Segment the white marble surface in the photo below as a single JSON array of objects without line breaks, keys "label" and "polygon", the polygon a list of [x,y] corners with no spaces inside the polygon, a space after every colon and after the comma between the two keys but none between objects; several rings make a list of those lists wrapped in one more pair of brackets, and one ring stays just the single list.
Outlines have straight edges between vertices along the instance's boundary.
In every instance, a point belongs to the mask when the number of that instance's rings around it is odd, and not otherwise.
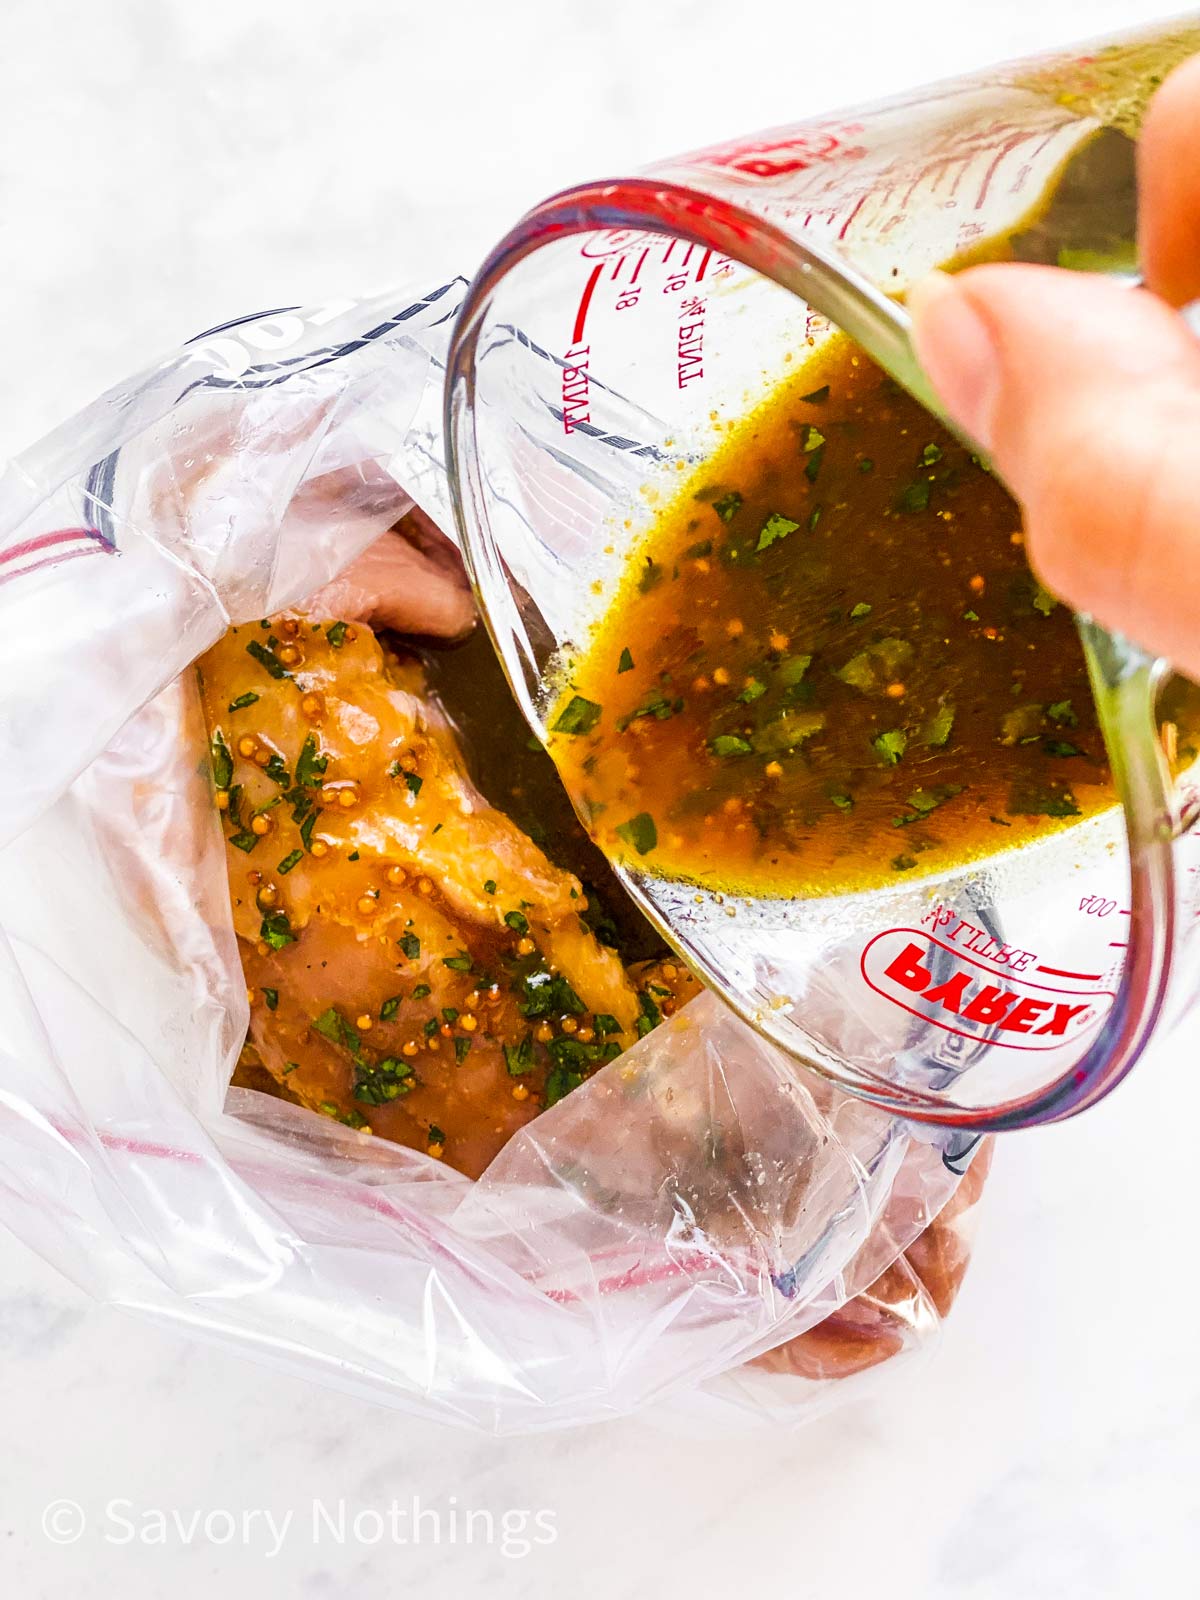
[{"label": "white marble surface", "polygon": [[[1113,1100],[1078,1123],[1003,1143],[973,1270],[936,1358],[882,1395],[796,1433],[705,1449],[630,1423],[502,1444],[441,1429],[327,1393],[92,1305],[12,1237],[0,1234],[0,1592],[26,1600],[159,1595],[384,1596],[433,1584],[459,1598],[498,1584],[516,1595],[886,1594],[890,1600],[1095,1600],[1193,1591],[1200,1548],[1200,1377],[1194,1351],[1200,1296],[1192,1263],[1198,1027],[1163,1044]],[[866,3],[819,9],[763,0],[617,0],[586,8],[568,0],[267,2],[263,0],[123,0],[90,8],[55,0],[6,0],[0,154],[5,280],[0,319],[7,377],[0,400],[0,451],[20,448],[97,390],[188,333],[242,311],[380,284],[415,261],[464,268],[520,208],[557,184],[1093,30],[1155,14],[1137,0]],[[543,1543],[522,1557],[493,1547],[312,1537],[312,1503],[371,1510],[416,1495],[430,1508],[543,1509]],[[77,1541],[55,1544],[42,1529],[46,1505],[75,1501],[88,1524]],[[127,1534],[152,1532],[156,1513],[181,1519],[158,1545]],[[223,1511],[260,1513],[228,1543]],[[278,1553],[264,1514],[293,1513]],[[52,1527],[74,1532],[69,1508]]]}]

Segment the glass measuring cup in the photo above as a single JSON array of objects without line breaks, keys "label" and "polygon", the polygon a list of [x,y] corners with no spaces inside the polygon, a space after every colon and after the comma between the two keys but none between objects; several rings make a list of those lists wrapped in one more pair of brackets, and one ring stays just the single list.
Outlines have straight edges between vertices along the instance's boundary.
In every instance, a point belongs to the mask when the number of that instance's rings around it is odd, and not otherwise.
[{"label": "glass measuring cup", "polygon": [[[460,537],[488,625],[529,723],[543,735],[554,671],[596,618],[655,507],[713,448],[715,426],[748,413],[805,351],[840,327],[937,415],[895,296],[921,274],[1000,236],[1016,257],[1133,275],[1133,146],[1147,100],[1168,68],[1200,47],[1200,26],[1182,21],[1097,47],[1010,66],[660,164],[643,177],[579,186],[535,207],[490,254],[466,299],[447,368],[446,435]],[[1094,1103],[1132,1067],[1164,1013],[1185,1003],[1200,976],[1199,763],[1171,775],[1156,720],[1157,693],[1170,668],[1082,618],[1080,628],[1121,806],[1037,842],[933,876],[840,896],[739,898],[651,873],[636,857],[616,863],[629,890],[674,945],[745,1018],[807,1065],[852,1091],[909,1117],[984,1131],[1059,1119]]]}]

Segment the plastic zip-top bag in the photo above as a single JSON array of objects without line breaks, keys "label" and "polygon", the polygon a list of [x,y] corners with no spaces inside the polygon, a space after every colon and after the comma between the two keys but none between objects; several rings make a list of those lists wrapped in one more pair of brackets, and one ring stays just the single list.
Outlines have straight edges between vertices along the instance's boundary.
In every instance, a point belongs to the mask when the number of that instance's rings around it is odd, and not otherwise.
[{"label": "plastic zip-top bag", "polygon": [[227,627],[300,604],[416,504],[444,528],[450,523],[440,429],[443,358],[463,281],[431,290],[271,313],[215,330],[107,394],[8,466],[0,482],[0,751],[8,778],[0,793],[0,987],[7,1023],[0,1049],[0,1170],[7,1222],[36,1250],[96,1297],[410,1411],[505,1433],[582,1422],[661,1402],[718,1415],[787,1419],[848,1390],[841,1378],[924,1342],[951,1297],[982,1165],[941,1230],[924,1235],[972,1156],[808,1077],[706,993],[517,1133],[476,1182],[429,1158],[268,1095],[229,1086],[248,1018],[193,664]]}]

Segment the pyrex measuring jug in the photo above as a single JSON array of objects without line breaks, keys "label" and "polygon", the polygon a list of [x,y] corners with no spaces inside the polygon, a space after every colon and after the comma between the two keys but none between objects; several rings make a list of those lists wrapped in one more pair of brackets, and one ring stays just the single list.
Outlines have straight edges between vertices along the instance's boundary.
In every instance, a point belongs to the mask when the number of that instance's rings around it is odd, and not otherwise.
[{"label": "pyrex measuring jug", "polygon": [[[936,413],[895,298],[920,274],[1000,238],[1014,257],[1133,275],[1134,146],[1145,105],[1163,74],[1200,45],[1200,27],[1180,22],[1100,47],[1007,67],[661,164],[646,176],[581,186],[544,202],[517,225],[485,262],[463,308],[447,376],[446,431],[461,539],[491,632],[530,724],[544,734],[554,674],[597,617],[656,502],[713,448],[714,426],[748,413],[798,356],[840,328]],[[1197,814],[1200,762],[1169,769],[1155,705],[1167,668],[1083,618],[1079,623],[1121,805],[1035,844],[856,895],[739,898],[653,872],[634,851],[616,864],[634,897],[705,979],[762,1032],[847,1089],[914,1118],[981,1129],[1011,1128],[1070,1115],[1097,1100],[1133,1065],[1163,1013],[1184,1004],[1200,979]]]}]

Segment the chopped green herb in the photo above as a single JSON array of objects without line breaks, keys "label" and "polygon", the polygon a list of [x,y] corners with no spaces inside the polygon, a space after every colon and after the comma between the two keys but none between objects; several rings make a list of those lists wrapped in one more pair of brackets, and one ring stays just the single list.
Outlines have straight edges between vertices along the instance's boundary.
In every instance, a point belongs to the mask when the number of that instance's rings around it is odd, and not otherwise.
[{"label": "chopped green herb", "polygon": [[494,895],[497,891],[497,883],[492,878],[484,881],[483,887],[483,891],[489,895]]},{"label": "chopped green herb", "polygon": [[714,737],[708,741],[708,749],[718,758],[726,758],[754,754],[754,746],[751,741],[739,735],[722,734]]},{"label": "chopped green herb", "polygon": [[1057,725],[1073,727],[1078,726],[1079,720],[1070,700],[1065,700],[1050,704],[1047,708],[1047,717]]},{"label": "chopped green herb", "polygon": [[785,538],[798,528],[800,524],[774,512],[767,520],[760,531],[755,548],[756,553],[760,553],[778,541]]},{"label": "chopped green herb", "polygon": [[573,735],[587,734],[598,722],[602,714],[602,706],[579,695],[575,695],[561,713],[552,726],[552,732]]},{"label": "chopped green herb", "polygon": [[615,827],[617,835],[641,855],[646,855],[656,848],[658,840],[656,824],[652,816],[646,812],[641,812]]},{"label": "chopped green herb", "polygon": [[233,760],[220,730],[215,730],[212,736],[211,745],[211,760],[214,783],[218,789],[228,789],[232,781],[233,773]]},{"label": "chopped green herb", "polygon": [[333,623],[326,631],[326,637],[332,649],[341,649],[345,640],[349,625],[344,621],[339,620]]},{"label": "chopped green herb", "polygon": [[519,1045],[513,1046],[505,1044],[503,1050],[506,1066],[510,1075],[519,1076],[531,1070],[534,1060],[532,1036],[526,1035]]},{"label": "chopped green herb", "polygon": [[617,670],[618,674],[622,674],[634,669],[634,663],[632,655],[628,647],[622,649],[619,659]]},{"label": "chopped green herb", "polygon": [[740,508],[743,502],[743,496],[735,490],[732,490],[719,499],[713,502],[713,509],[723,522],[728,523]]},{"label": "chopped green herb", "polygon": [[874,471],[874,461],[870,458],[865,457],[860,459],[858,466],[859,472],[865,474]]},{"label": "chopped green herb", "polygon": [[277,870],[281,875],[287,874],[302,860],[304,851],[295,849],[290,852],[278,863]]},{"label": "chopped green herb", "polygon": [[825,436],[814,426],[810,425],[806,428],[801,445],[802,450],[806,455],[817,449],[825,443]]},{"label": "chopped green herb", "polygon": [[910,793],[906,803],[922,816],[927,815],[950,799],[963,792],[963,786],[958,784],[937,785],[931,789],[919,788]]},{"label": "chopped green herb", "polygon": [[409,960],[415,960],[419,957],[421,949],[420,939],[415,934],[405,933],[395,942]]},{"label": "chopped green herb", "polygon": [[811,483],[815,483],[819,475],[823,461],[826,449],[825,443],[821,443],[808,457],[804,470],[806,479]]},{"label": "chopped green herb", "polygon": [[406,785],[410,793],[415,797],[419,795],[423,785],[423,781],[422,777],[415,773],[407,770],[404,775]]},{"label": "chopped green herb", "polygon": [[922,479],[909,484],[895,499],[894,508],[899,512],[912,514],[926,510],[930,503],[932,485],[928,479]]},{"label": "chopped green herb", "polygon": [[801,403],[820,404],[827,400],[830,392],[830,386],[826,384],[800,397]]},{"label": "chopped green herb", "polygon": [[906,854],[902,854],[892,858],[891,865],[894,871],[901,872],[911,870],[918,866],[915,857]]},{"label": "chopped green herb", "polygon": [[706,539],[689,546],[684,553],[687,559],[701,559],[710,555],[713,548],[713,543],[711,539]]},{"label": "chopped green herb", "polygon": [[849,614],[852,621],[856,621],[864,619],[871,614],[873,608],[870,604],[863,602],[858,602],[851,610]]},{"label": "chopped green herb", "polygon": [[807,531],[814,532],[818,525],[824,509],[820,503],[813,507],[807,522]]},{"label": "chopped green herb", "polygon": [[665,568],[647,555],[643,568],[639,577],[638,588],[641,593],[648,593],[662,582],[665,575]]},{"label": "chopped green herb", "polygon": [[296,939],[286,912],[281,909],[264,914],[260,929],[260,938],[275,950],[280,950]]},{"label": "chopped green herb", "polygon": [[246,647],[247,651],[268,673],[273,678],[279,680],[287,679],[290,675],[286,667],[276,656],[271,649],[264,647],[258,640],[251,640]]},{"label": "chopped green herb", "polygon": [[884,732],[872,739],[872,746],[880,758],[888,765],[897,765],[904,753],[907,745],[907,735],[901,728]]},{"label": "chopped green herb", "polygon": [[622,1030],[616,1018],[610,1014],[603,1013],[594,1015],[593,1024],[594,1030],[598,1036],[603,1037],[610,1034],[620,1033]]},{"label": "chopped green herb", "polygon": [[832,803],[840,810],[849,812],[854,806],[854,801],[852,795],[841,793],[835,793],[830,796]]},{"label": "chopped green herb", "polygon": [[380,1007],[379,1016],[381,1021],[389,1021],[394,1019],[398,1012],[402,1002],[402,996],[394,995],[385,1000]]},{"label": "chopped green herb", "polygon": [[266,776],[270,778],[282,788],[289,788],[291,784],[291,778],[280,754],[272,754],[263,770]]},{"label": "chopped green herb", "polygon": [[426,998],[431,994],[431,989],[428,984],[422,983],[415,986],[412,992],[412,999],[417,1000]]},{"label": "chopped green herb", "polygon": [[463,951],[451,957],[442,957],[442,964],[449,969],[457,972],[468,973],[473,969],[473,962],[471,957],[467,952]]},{"label": "chopped green herb", "polygon": [[456,1061],[460,1065],[464,1062],[472,1047],[472,1038],[463,1036],[454,1038],[454,1049]]},{"label": "chopped green herb", "polygon": [[229,837],[230,845],[248,854],[253,850],[258,843],[260,836],[248,830],[241,830]]},{"label": "chopped green herb", "polygon": [[1033,606],[1037,611],[1046,616],[1050,615],[1058,604],[1057,600],[1045,587],[1038,583],[1033,599]]},{"label": "chopped green herb", "polygon": [[285,1076],[299,1069],[299,1063],[294,1061],[287,1062],[283,1071],[283,1075]]},{"label": "chopped green herb", "polygon": [[1081,757],[1085,755],[1084,751],[1076,745],[1070,742],[1051,738],[1042,740],[1042,746],[1048,756],[1055,758]]},{"label": "chopped green herb", "polygon": [[348,861],[356,861],[360,859],[360,852],[356,850],[350,853],[347,858]]},{"label": "chopped green herb", "polygon": [[296,784],[301,787],[314,787],[319,786],[328,764],[328,756],[319,752],[315,734],[309,733],[304,740],[296,765]]},{"label": "chopped green herb", "polygon": [[509,928],[520,935],[526,935],[529,930],[528,919],[519,911],[509,911],[504,914],[504,921]]},{"label": "chopped green herb", "polygon": [[970,622],[977,622],[980,620],[978,614],[973,610],[969,609],[963,613],[963,620]]},{"label": "chopped green herb", "polygon": [[870,645],[850,658],[835,674],[843,683],[866,694],[879,694],[885,692],[887,688],[912,661],[915,653],[912,644],[903,639],[888,637]]},{"label": "chopped green herb", "polygon": [[943,701],[936,712],[925,725],[920,736],[921,742],[932,747],[944,747],[948,741],[955,721],[955,708],[952,702]]},{"label": "chopped green herb", "polygon": [[637,1033],[639,1038],[644,1037],[661,1022],[661,1011],[651,994],[647,991],[639,992],[640,1012],[635,1024]]},{"label": "chopped green herb", "polygon": [[539,967],[520,978],[514,986],[515,991],[523,997],[519,1007],[522,1015],[529,1018],[553,1015],[583,1015],[586,1010],[584,1003],[561,974],[552,974],[544,967]]},{"label": "chopped green herb", "polygon": [[231,712],[244,708],[257,702],[260,697],[256,692],[245,692],[230,702],[227,709]]},{"label": "chopped green herb", "polygon": [[557,1065],[548,1073],[543,1094],[544,1105],[547,1110],[564,1098],[584,1081],[580,1072],[564,1065]]},{"label": "chopped green herb", "polygon": [[766,685],[756,678],[751,677],[745,686],[736,698],[741,703],[752,703],[761,697],[766,693]]},{"label": "chopped green herb", "polygon": [[441,1014],[444,1022],[451,1024],[457,1021],[460,1013],[457,1008],[451,1007],[443,1007]]},{"label": "chopped green herb", "polygon": [[300,837],[305,850],[312,852],[312,833],[318,814],[316,810],[311,810],[299,827]]},{"label": "chopped green herb", "polygon": [[923,465],[927,466],[935,464],[943,458],[943,451],[940,446],[935,443],[929,443],[923,448],[921,460]]},{"label": "chopped green herb", "polygon": [[811,654],[799,654],[788,657],[781,661],[777,669],[777,676],[783,685],[790,688],[799,684],[804,678],[813,658]]},{"label": "chopped green herb", "polygon": [[268,987],[264,986],[261,991],[268,1010],[273,1012],[277,1009],[278,1003],[278,990],[272,987]]}]

